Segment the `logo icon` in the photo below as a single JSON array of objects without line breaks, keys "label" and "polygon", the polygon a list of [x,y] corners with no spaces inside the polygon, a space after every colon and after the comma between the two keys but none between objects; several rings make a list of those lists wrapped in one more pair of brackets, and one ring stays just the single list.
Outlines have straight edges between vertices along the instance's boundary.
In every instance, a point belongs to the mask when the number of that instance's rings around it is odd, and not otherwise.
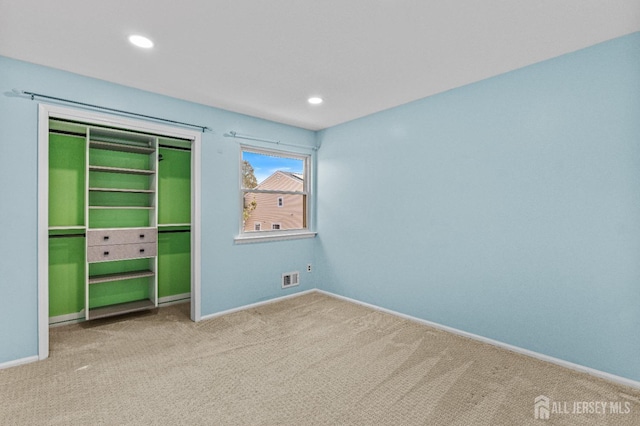
[{"label": "logo icon", "polygon": [[550,399],[544,395],[540,395],[534,399],[534,415],[535,419],[548,420],[550,415]]}]

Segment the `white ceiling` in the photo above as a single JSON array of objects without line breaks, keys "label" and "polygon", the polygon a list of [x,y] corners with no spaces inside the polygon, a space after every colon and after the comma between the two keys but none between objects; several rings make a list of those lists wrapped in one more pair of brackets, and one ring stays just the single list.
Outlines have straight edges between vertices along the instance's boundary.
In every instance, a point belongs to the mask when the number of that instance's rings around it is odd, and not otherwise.
[{"label": "white ceiling", "polygon": [[[174,97],[315,130],[334,125],[640,30],[640,0],[152,0],[57,0],[0,0],[0,55],[11,57]],[[157,47],[146,52],[129,44],[126,37],[133,32],[152,37]],[[325,98],[323,105],[308,105],[306,99],[313,94]]]}]

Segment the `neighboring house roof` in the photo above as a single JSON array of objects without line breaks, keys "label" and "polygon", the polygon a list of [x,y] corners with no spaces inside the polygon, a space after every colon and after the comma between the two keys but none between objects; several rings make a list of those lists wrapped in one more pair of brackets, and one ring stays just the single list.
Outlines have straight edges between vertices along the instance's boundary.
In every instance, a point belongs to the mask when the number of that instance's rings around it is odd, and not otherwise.
[{"label": "neighboring house roof", "polygon": [[302,174],[280,171],[276,171],[255,187],[255,189],[270,190],[297,191],[301,191],[304,180]]},{"label": "neighboring house roof", "polygon": [[299,179],[297,180],[303,181],[303,175],[300,173],[295,173],[285,172],[281,172],[287,174],[294,178]]}]

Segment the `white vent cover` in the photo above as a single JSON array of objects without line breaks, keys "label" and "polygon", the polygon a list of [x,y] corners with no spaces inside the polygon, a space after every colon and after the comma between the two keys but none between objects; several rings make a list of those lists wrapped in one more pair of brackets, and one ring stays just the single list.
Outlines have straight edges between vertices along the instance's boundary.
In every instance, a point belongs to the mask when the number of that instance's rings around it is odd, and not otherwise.
[{"label": "white vent cover", "polygon": [[299,285],[299,272],[295,271],[297,272],[290,272],[282,274],[282,288],[286,288]]}]

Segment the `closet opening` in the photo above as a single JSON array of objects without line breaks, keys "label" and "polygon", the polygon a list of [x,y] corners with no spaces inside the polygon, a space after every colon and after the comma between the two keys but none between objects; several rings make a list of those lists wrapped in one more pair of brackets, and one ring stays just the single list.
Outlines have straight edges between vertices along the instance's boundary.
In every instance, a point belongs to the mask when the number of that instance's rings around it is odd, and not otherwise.
[{"label": "closet opening", "polygon": [[39,359],[48,357],[48,327],[120,315],[190,301],[192,321],[200,320],[200,218],[199,205],[201,136],[199,132],[107,115],[40,104],[39,124],[38,291]]}]

